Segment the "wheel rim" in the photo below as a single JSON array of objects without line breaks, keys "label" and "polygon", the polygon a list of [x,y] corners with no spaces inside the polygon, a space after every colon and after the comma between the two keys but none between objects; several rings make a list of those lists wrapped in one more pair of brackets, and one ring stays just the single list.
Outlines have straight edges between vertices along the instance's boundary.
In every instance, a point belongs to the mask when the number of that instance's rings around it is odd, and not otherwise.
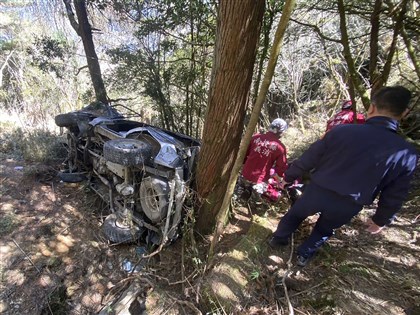
[{"label": "wheel rim", "polygon": [[160,200],[159,196],[155,190],[153,188],[149,187],[148,189],[147,187],[146,193],[145,202],[149,210],[156,213],[160,212],[159,211],[159,206]]}]

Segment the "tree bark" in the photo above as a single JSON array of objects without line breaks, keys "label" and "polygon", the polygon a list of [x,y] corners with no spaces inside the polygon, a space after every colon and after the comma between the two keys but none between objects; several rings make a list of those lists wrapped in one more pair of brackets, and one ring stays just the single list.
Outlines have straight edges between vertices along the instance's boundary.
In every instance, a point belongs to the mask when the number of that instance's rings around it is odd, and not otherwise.
[{"label": "tree bark", "polygon": [[242,135],[244,118],[248,100],[256,54],[256,50],[264,9],[264,0],[221,0],[219,6],[219,13],[216,39],[215,56],[209,93],[208,104],[203,131],[203,139],[197,171],[197,188],[201,204],[196,226],[199,232],[206,234],[210,233],[214,227],[216,215],[220,208],[227,185],[228,180],[236,157]]},{"label": "tree bark", "polygon": [[237,180],[240,169],[242,167],[246,152],[258,121],[261,110],[263,105],[270,85],[272,80],[286,29],[295,5],[296,0],[286,0],[275,36],[266,70],[256,102],[253,108],[248,126],[247,126],[245,134],[240,145],[239,151],[227,184],[227,187],[219,213],[217,215],[217,224],[208,255],[210,259],[213,257],[215,247],[222,232],[228,213],[230,201],[234,191],[235,184]]},{"label": "tree bark", "polygon": [[94,89],[96,100],[104,103],[108,103],[108,99],[104,83],[102,77],[101,71],[92,36],[92,29],[88,19],[85,0],[74,0],[73,2],[77,18],[76,22],[70,3],[70,0],[63,0],[66,7],[68,17],[72,26],[75,30],[77,34],[81,37],[87,61],[89,71]]}]

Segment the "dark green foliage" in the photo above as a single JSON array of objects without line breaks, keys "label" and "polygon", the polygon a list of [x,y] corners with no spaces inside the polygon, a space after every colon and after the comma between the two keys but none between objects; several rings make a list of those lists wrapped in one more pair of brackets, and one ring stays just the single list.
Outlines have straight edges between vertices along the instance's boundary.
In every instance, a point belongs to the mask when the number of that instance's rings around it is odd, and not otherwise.
[{"label": "dark green foliage", "polygon": [[[18,224],[17,224],[15,216],[12,214],[3,214],[0,219],[0,236],[4,236],[9,235]],[[5,193],[2,191],[0,191],[0,193]]]},{"label": "dark green foliage", "polygon": [[31,46],[32,47],[27,48],[27,52],[32,58],[31,64],[38,67],[40,69],[45,72],[54,72],[58,78],[62,78],[64,74],[65,64],[69,57],[71,50],[67,43],[64,39],[55,39],[46,35],[35,38]]},{"label": "dark green foliage", "polygon": [[162,127],[196,136],[200,133],[200,122],[204,113],[212,58],[212,49],[215,33],[215,6],[207,1],[195,0],[187,3],[183,1],[144,1],[136,4],[131,1],[120,1],[114,4],[114,8],[119,12],[129,16],[135,21],[132,41],[114,49],[108,50],[112,63],[118,65],[108,80],[112,82],[114,87],[127,92],[139,92],[151,99],[153,109],[159,113],[160,119],[159,123]]}]

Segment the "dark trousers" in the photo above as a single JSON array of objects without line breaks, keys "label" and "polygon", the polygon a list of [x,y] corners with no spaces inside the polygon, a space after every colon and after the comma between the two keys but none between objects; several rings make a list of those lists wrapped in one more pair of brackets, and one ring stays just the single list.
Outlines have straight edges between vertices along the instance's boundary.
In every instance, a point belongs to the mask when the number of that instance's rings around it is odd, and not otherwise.
[{"label": "dark trousers", "polygon": [[309,257],[313,255],[317,250],[321,246],[326,242],[328,238],[334,234],[334,230],[351,221],[351,219],[361,211],[363,205],[358,205],[349,197],[344,197],[339,195],[332,191],[320,187],[315,184],[311,183],[306,188],[301,198],[297,200],[291,208],[280,221],[274,235],[278,237],[285,238],[289,237],[307,217],[320,212],[320,216],[315,225],[310,235],[297,249],[298,255]]}]

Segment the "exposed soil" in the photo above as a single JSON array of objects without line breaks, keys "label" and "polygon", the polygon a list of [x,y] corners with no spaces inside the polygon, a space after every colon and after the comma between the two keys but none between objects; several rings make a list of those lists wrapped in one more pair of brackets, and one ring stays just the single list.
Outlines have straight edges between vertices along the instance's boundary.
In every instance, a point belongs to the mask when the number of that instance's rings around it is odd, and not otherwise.
[{"label": "exposed soil", "polygon": [[[120,295],[136,277],[140,280],[142,293],[140,298],[151,314],[197,314],[200,307],[200,287],[197,282],[206,250],[206,239],[197,237],[197,253],[190,245],[188,234],[149,260],[139,273],[130,274],[122,269],[125,258],[134,263],[139,260],[138,251],[144,245],[140,244],[112,246],[103,236],[100,227],[106,212],[105,206],[82,184],[61,183],[55,176],[58,166],[34,165],[9,159],[1,161],[0,194],[0,314],[95,314]],[[285,281],[289,298],[296,314],[420,314],[420,286],[418,225],[420,200],[415,194],[406,204],[394,224],[379,235],[373,236],[364,232],[363,222],[374,210],[365,209],[351,225],[340,229],[306,268],[292,266]],[[289,246],[282,251],[275,251],[268,248],[264,239],[259,246],[264,250],[257,261],[252,262],[256,269],[249,275],[248,302],[236,307],[238,314],[288,314],[288,306],[282,281],[287,269],[287,262],[292,251],[308,233],[315,217],[306,221],[295,236],[293,248]],[[219,258],[234,245],[247,230],[253,213],[267,216],[272,222],[272,230],[287,206],[283,203],[275,206],[262,202],[250,202],[249,205],[238,204],[221,242]],[[215,308],[212,314],[225,314]]]}]

